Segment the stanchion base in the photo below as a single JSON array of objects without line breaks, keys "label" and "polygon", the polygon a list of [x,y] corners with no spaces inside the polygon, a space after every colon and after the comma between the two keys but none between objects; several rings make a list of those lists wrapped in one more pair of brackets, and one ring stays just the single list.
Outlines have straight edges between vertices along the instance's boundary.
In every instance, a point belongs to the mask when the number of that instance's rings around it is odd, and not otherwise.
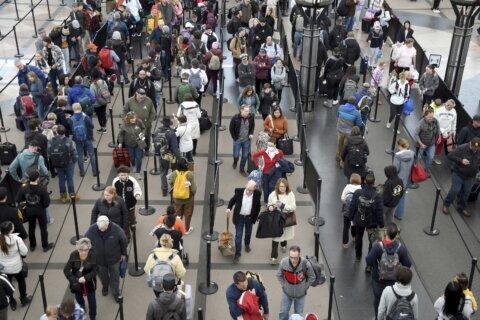
[{"label": "stanchion base", "polygon": [[[308,218],[308,223],[313,226],[315,226],[316,221],[317,217],[316,216],[312,216]],[[318,226],[323,226],[325,223],[325,219],[323,217],[319,216],[318,219]]]},{"label": "stanchion base", "polygon": [[143,207],[139,209],[139,214],[144,216],[148,216],[154,214],[156,210],[154,207],[150,206],[146,207]]},{"label": "stanchion base", "polygon": [[303,163],[301,159],[296,159],[295,161],[294,159],[294,164],[298,166],[303,166]]},{"label": "stanchion base", "polygon": [[219,236],[219,233],[215,231],[213,231],[212,234],[209,234],[209,232],[204,232],[202,235],[202,239],[204,239],[206,241],[217,241]]},{"label": "stanchion base", "polygon": [[385,150],[386,153],[390,155],[393,155],[395,153],[394,150],[388,148],[388,149]]},{"label": "stanchion base", "polygon": [[15,54],[14,57],[19,58],[25,56],[22,54]]},{"label": "stanchion base", "polygon": [[297,192],[301,193],[302,194],[309,194],[309,192],[308,188],[303,188],[303,186],[299,186],[298,188],[297,186]]},{"label": "stanchion base", "polygon": [[209,164],[214,165],[216,163],[220,164],[219,165],[223,164],[223,160],[221,159],[217,159],[216,161],[214,160],[209,160]]},{"label": "stanchion base", "polygon": [[372,118],[369,118],[369,121],[375,123],[381,122],[381,120]]},{"label": "stanchion base", "polygon": [[199,287],[198,288],[201,293],[207,295],[215,294],[218,290],[218,286],[215,282],[211,281],[210,283],[200,283]]},{"label": "stanchion base", "polygon": [[439,235],[439,230],[437,229],[430,230],[430,226],[428,227],[423,228],[424,233],[430,236],[435,236]]},{"label": "stanchion base", "polygon": [[51,18],[49,18],[45,20],[49,21],[53,21],[55,19]]},{"label": "stanchion base", "polygon": [[161,172],[157,167],[156,171],[155,169],[152,169],[148,172],[152,175],[160,175],[161,173]]},{"label": "stanchion base", "polygon": [[119,145],[113,142],[109,142],[108,145],[108,147],[113,148],[119,147],[117,146]]},{"label": "stanchion base", "polygon": [[98,184],[93,185],[92,188],[95,191],[101,191],[105,189],[106,187],[106,185],[101,183],[100,184],[96,185]]},{"label": "stanchion base", "polygon": [[169,104],[176,104],[176,102],[171,100],[167,100],[166,103]]},{"label": "stanchion base", "polygon": [[10,130],[10,128],[6,127],[2,127],[1,129],[0,127],[0,132],[4,133],[5,132],[9,132]]},{"label": "stanchion base", "polygon": [[225,205],[225,202],[222,198],[218,198],[217,200],[216,207],[220,207]]},{"label": "stanchion base", "polygon": [[417,183],[413,183],[407,188],[412,189],[418,189],[419,188],[419,184]]},{"label": "stanchion base", "polygon": [[70,239],[70,243],[73,245],[76,245],[77,240],[81,238],[83,237],[83,235],[79,235],[79,238],[78,239],[76,238],[78,237],[74,236]]},{"label": "stanchion base", "polygon": [[220,131],[225,131],[226,129],[226,127],[224,126],[219,126],[218,129]]},{"label": "stanchion base", "polygon": [[32,35],[32,38],[38,38],[38,35]]},{"label": "stanchion base", "polygon": [[58,6],[66,6],[68,4],[64,3],[62,3]]},{"label": "stanchion base", "polygon": [[145,273],[143,269],[144,268],[139,267],[137,268],[136,269],[134,265],[129,268],[128,273],[130,276],[135,277],[141,276]]}]

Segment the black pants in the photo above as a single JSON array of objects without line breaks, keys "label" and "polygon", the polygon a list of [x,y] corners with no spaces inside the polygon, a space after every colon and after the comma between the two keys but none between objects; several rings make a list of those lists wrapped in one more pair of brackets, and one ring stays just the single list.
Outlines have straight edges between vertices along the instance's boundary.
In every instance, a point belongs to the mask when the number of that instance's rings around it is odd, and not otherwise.
[{"label": "black pants", "polygon": [[[359,259],[362,257],[363,237],[364,234],[366,229],[365,227],[360,227],[356,226],[355,229],[356,237],[355,244],[356,258]],[[369,242],[368,252],[370,252],[370,251],[372,247],[372,242],[370,241],[370,237],[367,237]]]},{"label": "black pants", "polygon": [[391,123],[394,119],[397,114],[400,116],[401,116],[403,108],[403,104],[401,105],[397,105],[390,102],[390,114],[388,122]]},{"label": "black pants", "polygon": [[327,78],[327,98],[330,100],[338,100],[339,86],[341,79],[335,80],[334,80]]},{"label": "black pants", "polygon": [[[271,254],[271,258],[278,258],[278,246],[279,242],[273,241],[272,239],[272,247]],[[286,247],[287,243],[287,241],[283,241],[279,243],[282,245],[280,246],[285,247]]]},{"label": "black pants", "polygon": [[48,241],[47,220],[46,213],[45,209],[40,211],[27,210],[27,214],[29,227],[29,237],[30,247],[36,247],[37,245],[35,233],[37,219],[39,224],[40,230],[42,247],[45,248],[48,246]]},{"label": "black pants", "polygon": [[423,94],[422,105],[422,109],[425,104],[430,105],[433,99],[433,96]]},{"label": "black pants", "polygon": [[238,79],[239,77],[238,69],[238,65],[241,63],[241,59],[239,58],[235,58],[235,57],[233,58],[234,66],[235,78]]},{"label": "black pants", "polygon": [[434,0],[433,3],[432,9],[437,9],[439,8],[440,0]]},{"label": "black pants", "polygon": [[193,155],[196,155],[196,151],[198,140],[199,139],[192,139],[193,143],[193,151],[192,149]]},{"label": "black pants", "polygon": [[100,127],[106,127],[107,120],[106,115],[106,105],[103,106],[95,107],[94,110],[97,116]]},{"label": "black pants", "polygon": [[343,237],[342,235],[342,244],[348,244],[349,240],[349,234],[348,236],[349,231],[349,229],[352,237],[352,238],[356,236],[355,227],[350,225],[352,224],[351,223],[349,218],[344,216]]},{"label": "black pants", "polygon": [[25,278],[22,272],[20,272],[16,274],[9,274],[7,275],[10,282],[12,282],[13,277],[14,278],[17,280],[18,286],[20,293],[20,299],[22,299],[26,298],[27,294],[26,293],[26,283]]}]

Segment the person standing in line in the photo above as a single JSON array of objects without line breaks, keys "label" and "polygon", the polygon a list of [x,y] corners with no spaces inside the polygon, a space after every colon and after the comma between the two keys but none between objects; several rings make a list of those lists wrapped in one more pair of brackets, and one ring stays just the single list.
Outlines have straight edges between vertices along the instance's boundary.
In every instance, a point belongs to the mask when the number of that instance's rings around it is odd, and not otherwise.
[{"label": "person standing in line", "polygon": [[472,119],[471,123],[462,128],[458,134],[456,141],[458,146],[459,145],[464,144],[469,142],[475,137],[480,137],[480,115],[475,115]]},{"label": "person standing in line", "polygon": [[375,22],[369,33],[367,40],[370,49],[370,53],[369,66],[373,68],[377,65],[379,57],[384,54],[381,52],[383,44],[383,33],[382,28],[379,21],[375,21]]},{"label": "person standing in line", "polygon": [[230,316],[234,319],[240,319],[247,313],[241,308],[240,308],[237,302],[246,291],[248,290],[255,294],[258,298],[258,303],[261,310],[263,310],[263,320],[269,320],[269,312],[268,299],[267,294],[262,284],[258,281],[252,278],[247,278],[246,274],[241,271],[237,271],[233,276],[233,283],[227,288],[226,293],[226,297],[229,308]]},{"label": "person standing in line", "polygon": [[456,318],[456,316],[462,316],[466,319],[470,319],[473,312],[472,302],[470,298],[464,294],[461,285],[454,281],[450,281],[447,285],[445,289],[444,294],[436,300],[434,304],[434,308],[438,315],[437,320],[443,320]]},{"label": "person standing in line", "polygon": [[434,118],[434,112],[430,109],[426,109],[423,115],[423,118],[419,121],[414,133],[414,138],[419,148],[420,153],[424,158],[424,168],[428,175],[430,175],[430,167],[435,154],[435,150],[436,144],[440,143],[441,137],[439,136],[440,130],[438,120]]},{"label": "person standing in line", "polygon": [[233,169],[237,169],[238,160],[240,156],[240,150],[242,153],[239,170],[241,174],[246,177],[248,175],[245,167],[247,162],[248,154],[250,153],[251,141],[253,137],[255,126],[254,114],[250,113],[250,106],[243,104],[240,109],[240,113],[233,116],[230,122],[229,129],[233,142],[233,163],[232,165]]},{"label": "person standing in line", "polygon": [[465,217],[469,217],[473,214],[466,209],[469,196],[480,166],[480,138],[475,137],[467,144],[460,145],[452,152],[448,154],[448,159],[453,162],[453,166],[452,181],[450,189],[444,201],[443,209],[442,210],[445,215],[450,213],[449,206],[457,199],[457,210],[462,213]]},{"label": "person standing in line", "polygon": [[46,60],[50,68],[49,77],[51,83],[55,94],[58,94],[58,87],[57,78],[64,73],[63,68],[65,62],[68,66],[69,62],[64,60],[64,56],[62,50],[52,42],[52,39],[47,36],[43,40],[44,44],[43,53]]},{"label": "person standing in line", "polygon": [[433,99],[435,92],[439,85],[439,77],[435,69],[435,65],[430,64],[426,66],[425,73],[420,77],[419,82],[420,89],[423,95],[422,106],[426,104],[430,105]]},{"label": "person standing in line", "polygon": [[175,319],[186,320],[187,318],[186,306],[184,301],[181,296],[177,292],[177,284],[174,275],[169,273],[163,277],[162,282],[163,291],[159,293],[157,297],[149,303],[147,310],[146,319],[149,320],[166,319],[171,318]]},{"label": "person standing in line", "polygon": [[411,184],[411,169],[413,165],[414,161],[415,153],[409,149],[409,144],[408,140],[404,138],[400,138],[397,142],[398,151],[394,154],[393,165],[397,168],[398,176],[402,179],[404,190],[403,194],[399,201],[394,214],[394,218],[398,220],[402,220],[404,215],[404,210],[406,198],[408,193],[408,189]]},{"label": "person standing in line", "polygon": [[[28,180],[28,168],[32,166],[36,163],[41,177],[48,177],[48,170],[45,164],[45,161],[43,157],[39,152],[40,144],[37,140],[31,140],[27,145],[28,147],[21,152],[14,160],[9,166],[8,170],[13,179],[20,182]],[[21,176],[18,175],[18,168],[20,168]]]},{"label": "person standing in line", "polygon": [[384,220],[386,224],[391,224],[397,206],[400,200],[404,193],[404,188],[403,181],[398,175],[397,168],[393,165],[389,165],[384,168],[384,172],[387,179],[383,186],[384,215]]},{"label": "person standing in line", "polygon": [[8,279],[5,274],[0,274],[0,288],[1,286],[0,293],[0,319],[8,320],[8,307],[15,291],[14,287]]},{"label": "person standing in line", "polygon": [[457,120],[457,114],[455,108],[455,102],[453,99],[449,99],[445,104],[440,107],[434,112],[434,116],[437,120],[439,125],[440,131],[440,135],[441,141],[437,144],[435,152],[435,156],[432,161],[437,164],[441,164],[442,163],[439,156],[446,142],[448,147],[448,140],[455,141],[456,134]]},{"label": "person standing in line", "polygon": [[175,131],[176,135],[179,140],[179,146],[180,152],[184,155],[188,162],[192,163],[194,160],[192,154],[193,149],[192,128],[191,124],[187,122],[187,119],[185,115],[181,115],[176,119],[178,123],[177,127]]},{"label": "person standing in line", "polygon": [[414,44],[415,40],[412,38],[405,38],[405,43],[395,50],[391,58],[395,61],[394,66],[396,67],[397,75],[404,71],[408,71],[412,68],[415,68],[416,58],[416,49],[414,48]]},{"label": "person standing in line", "polygon": [[290,247],[288,257],[284,257],[280,262],[276,277],[282,288],[280,307],[279,320],[289,320],[289,313],[292,303],[294,304],[294,313],[303,314],[306,297],[308,289],[315,280],[315,274],[308,261],[300,256],[301,248],[295,245]]},{"label": "person standing in line", "polygon": [[349,207],[354,194],[356,190],[361,189],[361,176],[356,173],[352,173],[349,180],[350,183],[346,185],[342,192],[341,198],[342,204],[342,211],[344,218],[343,232],[342,239],[342,249],[349,249],[349,238],[348,234],[350,229],[350,232],[352,237],[352,241],[355,241],[355,228],[352,223],[349,217]]},{"label": "person standing in line", "polygon": [[29,91],[33,98],[33,100],[36,106],[38,116],[41,122],[45,119],[48,110],[48,106],[44,106],[42,98],[45,91],[45,87],[41,79],[37,76],[35,72],[31,71],[27,75],[29,87]]},{"label": "person standing in line", "polygon": [[143,158],[144,148],[146,137],[145,138],[146,129],[143,121],[139,119],[135,111],[129,111],[126,115],[123,122],[120,126],[118,136],[119,147],[123,146],[127,148],[131,165],[135,168],[135,178],[141,181],[142,177],[141,171]]},{"label": "person standing in line", "polygon": [[232,221],[235,226],[235,255],[233,261],[234,263],[238,263],[241,255],[243,233],[245,228],[245,236],[244,240],[245,246],[245,250],[248,254],[251,250],[250,243],[253,224],[256,222],[260,211],[261,203],[261,191],[256,189],[256,183],[250,179],[245,188],[236,188],[234,191],[234,195],[230,200],[227,207],[226,213],[230,216],[232,215],[232,209],[234,206],[233,213],[233,217]]},{"label": "person standing in line", "polygon": [[195,156],[196,154],[197,143],[201,133],[200,130],[199,118],[201,118],[201,113],[200,106],[194,101],[192,95],[186,94],[184,98],[184,103],[180,104],[176,115],[178,119],[183,114],[187,119],[187,123],[191,129],[191,136],[193,141],[193,145],[192,156]]},{"label": "person standing in line", "polygon": [[125,261],[127,254],[127,240],[124,232],[120,226],[113,222],[109,221],[108,217],[104,216],[99,216],[95,224],[90,226],[84,236],[91,240],[93,251],[97,260],[98,270],[98,275],[102,284],[102,296],[108,296],[109,287],[116,302],[119,302],[120,290],[119,285],[120,281],[119,268],[120,261]]},{"label": "person standing in line", "polygon": [[344,60],[341,56],[340,48],[334,48],[332,52],[332,56],[326,61],[324,71],[324,75],[326,79],[327,89],[327,100],[323,104],[324,107],[331,108],[339,103],[338,102],[339,85],[344,75]]},{"label": "person standing in line", "polygon": [[102,196],[96,201],[92,210],[91,217],[91,224],[94,224],[100,216],[106,216],[112,222],[113,222],[120,227],[126,232],[128,225],[128,213],[127,208],[125,202],[121,197],[116,194],[115,188],[111,186],[107,186],[103,192]]},{"label": "person standing in line", "polygon": [[18,236],[24,240],[29,237],[25,229],[21,220],[20,219],[16,208],[12,207],[7,203],[9,192],[6,187],[0,187],[0,224],[4,222],[9,221],[13,223],[15,232],[19,235]]},{"label": "person standing in line", "polygon": [[[390,130],[392,122],[397,116],[401,118],[404,103],[407,101],[411,94],[410,87],[407,80],[407,76],[405,72],[399,73],[399,79],[391,84],[388,89],[389,93],[391,94],[390,99],[390,115],[388,120],[385,126]],[[399,130],[396,132],[399,134]]]}]

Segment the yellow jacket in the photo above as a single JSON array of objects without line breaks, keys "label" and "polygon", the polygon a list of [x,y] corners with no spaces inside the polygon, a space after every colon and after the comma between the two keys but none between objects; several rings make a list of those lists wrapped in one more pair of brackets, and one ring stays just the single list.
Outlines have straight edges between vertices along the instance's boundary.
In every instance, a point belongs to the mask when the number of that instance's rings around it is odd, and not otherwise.
[{"label": "yellow jacket", "polygon": [[149,256],[144,267],[145,274],[149,274],[151,270],[155,264],[155,260],[152,254],[155,254],[158,260],[164,260],[168,261],[170,255],[175,252],[176,254],[170,262],[173,268],[175,275],[176,281],[184,277],[186,273],[186,270],[184,266],[180,256],[177,250],[173,249],[166,248],[160,247],[162,248],[155,248]]}]

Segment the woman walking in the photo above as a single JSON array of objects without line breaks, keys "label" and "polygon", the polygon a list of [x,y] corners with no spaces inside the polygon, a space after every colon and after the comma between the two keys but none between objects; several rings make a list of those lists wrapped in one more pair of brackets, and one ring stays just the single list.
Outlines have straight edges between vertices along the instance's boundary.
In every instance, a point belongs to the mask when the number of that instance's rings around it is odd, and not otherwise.
[{"label": "woman walking", "polygon": [[201,117],[201,113],[199,105],[195,102],[190,94],[186,94],[184,97],[184,101],[181,103],[177,112],[177,118],[183,115],[187,118],[187,125],[189,125],[191,130],[191,137],[193,142],[193,146],[192,155],[195,156],[196,154],[196,150],[198,139],[200,136],[200,131],[199,118]]},{"label": "woman walking", "polygon": [[135,177],[138,181],[142,179],[141,172],[143,153],[146,146],[145,139],[145,134],[146,130],[145,126],[134,111],[130,111],[125,115],[124,123],[120,125],[120,130],[118,135],[119,147],[123,146],[122,145],[128,149],[129,156],[131,164],[135,167]]},{"label": "woman walking", "polygon": [[404,191],[403,196],[401,197],[394,214],[394,217],[398,220],[402,220],[404,215],[404,211],[405,203],[408,192],[408,188],[411,184],[411,169],[413,165],[415,155],[413,151],[409,149],[409,144],[408,140],[404,138],[400,138],[397,142],[397,146],[398,150],[394,155],[393,164],[397,169],[398,175],[403,181]]}]

